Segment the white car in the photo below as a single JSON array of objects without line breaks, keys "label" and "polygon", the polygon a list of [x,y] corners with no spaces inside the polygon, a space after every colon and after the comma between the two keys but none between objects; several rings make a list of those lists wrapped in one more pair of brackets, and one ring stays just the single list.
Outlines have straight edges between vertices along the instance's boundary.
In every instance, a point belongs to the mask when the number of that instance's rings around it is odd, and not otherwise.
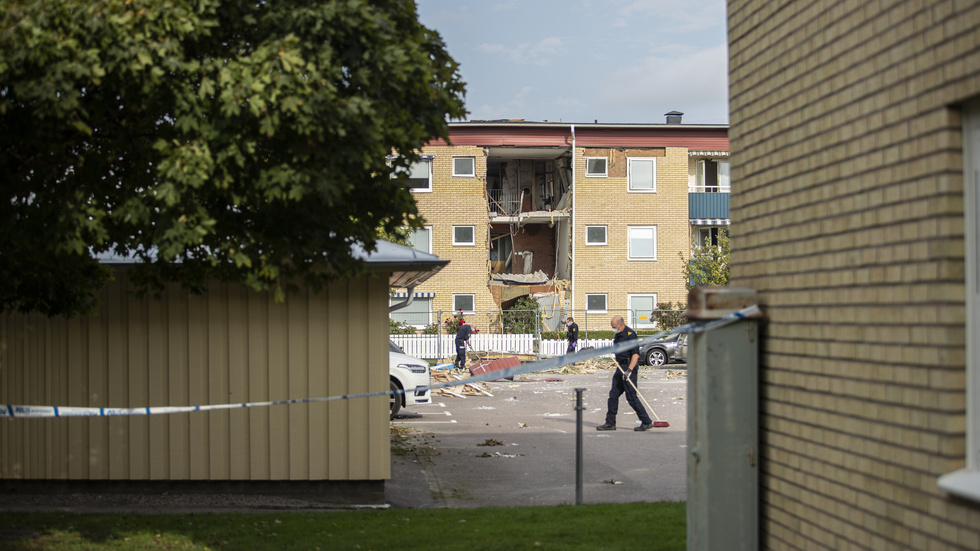
[{"label": "white car", "polygon": [[390,395],[390,415],[393,419],[401,408],[407,406],[430,403],[431,397],[429,386],[430,382],[430,370],[428,362],[405,354],[403,350],[393,342],[389,341],[390,345],[389,360],[390,388],[393,391],[405,390],[404,394],[400,393]]}]

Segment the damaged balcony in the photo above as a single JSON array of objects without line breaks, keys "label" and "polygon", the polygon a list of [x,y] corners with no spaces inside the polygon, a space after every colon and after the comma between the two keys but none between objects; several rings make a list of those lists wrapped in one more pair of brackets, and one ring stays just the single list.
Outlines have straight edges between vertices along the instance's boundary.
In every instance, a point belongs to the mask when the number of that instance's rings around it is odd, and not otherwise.
[{"label": "damaged balcony", "polygon": [[544,223],[553,225],[558,219],[568,219],[571,182],[570,153],[566,147],[492,147],[488,149],[487,170],[487,196],[491,222],[523,225],[531,223]]},{"label": "damaged balcony", "polygon": [[521,296],[532,296],[546,302],[559,295],[570,277],[570,224],[571,174],[569,149],[565,147],[492,147],[488,149],[487,172],[487,194],[491,225],[490,266],[490,288],[497,305],[504,308]]}]

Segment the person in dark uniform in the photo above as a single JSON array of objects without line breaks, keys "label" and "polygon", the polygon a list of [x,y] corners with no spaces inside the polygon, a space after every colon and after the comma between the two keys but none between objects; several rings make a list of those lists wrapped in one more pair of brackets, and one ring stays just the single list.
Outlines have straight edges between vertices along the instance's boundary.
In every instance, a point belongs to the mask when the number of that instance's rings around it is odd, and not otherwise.
[{"label": "person in dark uniform", "polygon": [[[653,427],[653,422],[640,401],[635,388],[638,378],[639,346],[634,347],[615,353],[615,359],[620,368],[614,371],[612,384],[607,405],[607,411],[604,424],[596,428],[601,431],[615,430],[620,396],[625,392],[629,404],[635,411],[641,422],[640,426],[634,428],[635,431],[646,431]],[[621,316],[614,316],[611,321],[611,327],[617,332],[612,343],[617,343],[637,340],[637,336],[634,330],[626,326]],[[627,381],[627,377],[632,381],[632,385]]]},{"label": "person in dark uniform", "polygon": [[473,327],[466,323],[462,323],[458,329],[455,340],[456,356],[454,363],[454,369],[461,369],[465,368],[466,360],[466,349],[470,336],[473,332]]},{"label": "person in dark uniform", "polygon": [[578,327],[571,316],[566,320],[567,330],[567,335],[568,345],[566,353],[574,353],[577,347],[578,333]]}]

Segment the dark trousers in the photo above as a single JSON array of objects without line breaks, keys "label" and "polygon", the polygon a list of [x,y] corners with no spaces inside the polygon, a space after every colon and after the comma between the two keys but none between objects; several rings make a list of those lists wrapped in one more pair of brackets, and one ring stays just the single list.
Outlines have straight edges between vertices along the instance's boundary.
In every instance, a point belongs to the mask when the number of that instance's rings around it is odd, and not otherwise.
[{"label": "dark trousers", "polygon": [[577,340],[570,340],[569,342],[568,340],[568,345],[566,353],[570,353],[575,352],[575,351],[577,347]]},{"label": "dark trousers", "polygon": [[[641,422],[645,424],[653,423],[640,400],[634,388],[638,380],[638,367],[630,372],[630,379],[633,383],[633,386],[623,380],[623,376],[619,369],[614,370],[612,385],[609,395],[605,422],[612,425],[616,425],[616,416],[618,412],[619,402],[620,396],[625,392],[628,404],[633,408]],[[625,372],[627,366],[620,366]]]},{"label": "dark trousers", "polygon": [[461,369],[465,367],[466,361],[466,342],[458,339],[455,341],[456,353],[456,357],[454,361],[454,368]]}]

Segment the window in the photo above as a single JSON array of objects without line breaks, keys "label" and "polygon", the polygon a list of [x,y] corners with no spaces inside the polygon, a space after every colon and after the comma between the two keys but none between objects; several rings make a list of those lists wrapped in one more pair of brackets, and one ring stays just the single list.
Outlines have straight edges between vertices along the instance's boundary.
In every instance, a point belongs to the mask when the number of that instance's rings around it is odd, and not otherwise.
[{"label": "window", "polygon": [[697,229],[697,236],[695,244],[695,249],[705,245],[718,246],[719,227],[702,227]]},{"label": "window", "polygon": [[[408,176],[406,182],[407,187],[414,191],[431,191],[431,173],[432,156],[423,156],[421,160],[411,165],[407,171]],[[395,179],[398,173],[405,169],[398,169],[390,176]]]},{"label": "window", "polygon": [[475,246],[475,226],[453,226],[453,245],[462,246]]},{"label": "window", "polygon": [[607,226],[586,226],[586,245],[607,245]]},{"label": "window", "polygon": [[586,177],[607,177],[607,158],[603,157],[586,157]]},{"label": "window", "polygon": [[[394,321],[408,324],[417,328],[423,328],[431,323],[431,310],[432,298],[427,297],[421,298],[416,295],[412,303],[403,308],[390,313],[390,318]],[[407,299],[403,297],[390,299],[390,305],[400,304]]]},{"label": "window", "polygon": [[704,160],[698,162],[696,173],[697,192],[730,192],[730,174],[729,176],[730,164],[726,161]]},{"label": "window", "polygon": [[630,311],[630,325],[635,329],[644,328],[648,329],[655,328],[656,324],[654,314],[656,307],[656,294],[637,294],[628,296],[628,307]]},{"label": "window", "polygon": [[432,253],[431,240],[431,227],[422,227],[424,228],[415,229],[408,238],[408,242],[409,246],[416,250],[426,253]]},{"label": "window", "polygon": [[607,313],[607,294],[586,294],[586,307],[588,313]]},{"label": "window", "polygon": [[647,227],[630,227],[628,230],[628,241],[629,245],[628,260],[657,260],[656,241],[656,226],[649,226]]},{"label": "window", "polygon": [[[966,288],[966,335],[976,335],[980,330],[980,103],[974,103],[963,110],[964,196]],[[974,338],[966,338],[966,464],[964,468],[941,476],[938,480],[938,488],[963,498],[980,503],[980,342]]]},{"label": "window", "polygon": [[628,158],[628,191],[656,193],[656,158]]},{"label": "window", "polygon": [[471,177],[475,176],[475,157],[453,157],[453,176]]},{"label": "window", "polygon": [[474,312],[475,294],[453,294],[453,311],[454,313],[462,310],[464,314],[471,314]]}]

